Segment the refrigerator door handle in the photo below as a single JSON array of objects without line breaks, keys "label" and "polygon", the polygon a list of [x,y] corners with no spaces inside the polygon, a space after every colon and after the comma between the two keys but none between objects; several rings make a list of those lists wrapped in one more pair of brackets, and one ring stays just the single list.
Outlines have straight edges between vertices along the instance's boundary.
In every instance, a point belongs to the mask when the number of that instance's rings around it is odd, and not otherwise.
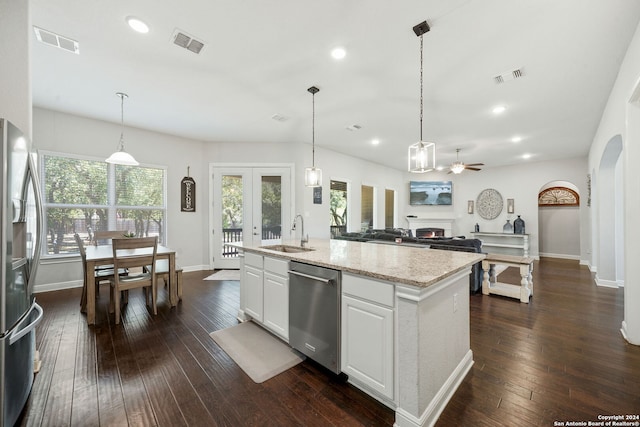
[{"label": "refrigerator door handle", "polygon": [[26,326],[20,330],[21,324],[18,324],[15,330],[11,334],[9,338],[9,345],[12,345],[24,336],[32,331],[36,326],[42,319],[43,315],[43,309],[34,301],[31,308],[26,316],[24,316],[23,322],[30,317],[30,313],[34,310],[38,311],[38,316],[30,323]]},{"label": "refrigerator door handle", "polygon": [[29,175],[32,182],[36,208],[36,237],[35,242],[34,255],[29,276],[30,287],[33,288],[42,248],[43,211],[41,199],[40,184],[36,170],[36,166],[34,163],[34,157],[29,154],[28,163]]}]

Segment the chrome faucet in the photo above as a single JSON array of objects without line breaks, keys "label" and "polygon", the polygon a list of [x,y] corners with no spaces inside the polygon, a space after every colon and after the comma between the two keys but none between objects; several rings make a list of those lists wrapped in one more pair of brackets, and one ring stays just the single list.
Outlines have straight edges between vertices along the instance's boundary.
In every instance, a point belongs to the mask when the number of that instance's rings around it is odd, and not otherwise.
[{"label": "chrome faucet", "polygon": [[301,237],[300,246],[304,248],[306,243],[309,241],[308,236],[309,235],[305,236],[304,231],[304,220],[302,215],[301,214],[297,214],[295,215],[291,230],[294,231],[296,230],[296,222],[298,217],[300,218],[301,228]]}]

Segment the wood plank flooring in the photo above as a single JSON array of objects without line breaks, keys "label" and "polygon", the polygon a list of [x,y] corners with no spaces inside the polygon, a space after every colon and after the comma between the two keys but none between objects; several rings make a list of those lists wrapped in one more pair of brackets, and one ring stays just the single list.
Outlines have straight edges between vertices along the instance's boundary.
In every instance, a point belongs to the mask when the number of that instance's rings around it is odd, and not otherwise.
[{"label": "wood plank flooring", "polygon": [[[89,327],[79,310],[80,288],[36,295],[46,314],[37,331],[37,346],[44,364],[36,376],[32,392],[18,426],[309,426],[392,426],[395,413],[309,360],[262,384],[256,384],[209,338],[209,332],[235,325],[239,301],[238,282],[203,281],[210,271],[184,273],[184,299],[175,309],[168,308],[166,292],[160,291],[158,316],[150,316],[140,292],[132,291],[119,326],[108,313],[108,289],[104,284],[97,302],[97,326]],[[496,296],[471,295],[471,343],[475,364],[439,419],[437,426],[553,426],[555,421],[597,421],[597,415],[640,414],[640,347],[627,344],[619,333],[623,310],[623,289],[596,288],[590,271],[574,261],[545,259],[536,263],[534,275],[535,292],[530,304]],[[500,277],[517,279],[517,272],[508,269]]]}]

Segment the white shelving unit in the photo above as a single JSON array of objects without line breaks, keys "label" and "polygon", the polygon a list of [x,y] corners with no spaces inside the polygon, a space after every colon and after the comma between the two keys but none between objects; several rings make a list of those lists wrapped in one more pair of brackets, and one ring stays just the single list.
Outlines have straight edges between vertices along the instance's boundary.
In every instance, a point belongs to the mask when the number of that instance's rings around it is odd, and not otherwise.
[{"label": "white shelving unit", "polygon": [[485,232],[472,232],[471,234],[476,238],[482,240],[483,252],[494,252],[503,254],[516,255],[527,257],[529,256],[529,234],[498,233]]}]

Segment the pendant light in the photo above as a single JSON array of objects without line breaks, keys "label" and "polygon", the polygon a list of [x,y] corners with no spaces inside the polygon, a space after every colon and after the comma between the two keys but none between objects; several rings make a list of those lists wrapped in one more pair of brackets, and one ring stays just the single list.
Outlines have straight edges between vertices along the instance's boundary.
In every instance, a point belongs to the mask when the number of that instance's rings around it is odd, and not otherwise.
[{"label": "pendant light", "polygon": [[113,153],[110,157],[105,160],[108,163],[123,165],[136,166],[140,163],[136,161],[134,157],[126,152],[124,148],[124,136],[123,138],[124,130],[124,109],[123,105],[124,103],[124,99],[128,97],[128,95],[121,92],[115,93],[121,100],[121,132],[120,139],[117,151]]},{"label": "pendant light", "polygon": [[408,153],[408,172],[422,173],[431,171],[435,169],[435,143],[431,142],[427,142],[423,140],[423,35],[428,32],[430,28],[426,21],[425,21],[413,27],[413,31],[420,39],[420,140],[409,146]]},{"label": "pendant light", "polygon": [[315,167],[315,94],[320,91],[317,87],[313,86],[307,90],[312,94],[312,167],[308,168],[305,168],[305,186],[310,187],[320,187],[322,184],[322,173],[321,169]]}]

